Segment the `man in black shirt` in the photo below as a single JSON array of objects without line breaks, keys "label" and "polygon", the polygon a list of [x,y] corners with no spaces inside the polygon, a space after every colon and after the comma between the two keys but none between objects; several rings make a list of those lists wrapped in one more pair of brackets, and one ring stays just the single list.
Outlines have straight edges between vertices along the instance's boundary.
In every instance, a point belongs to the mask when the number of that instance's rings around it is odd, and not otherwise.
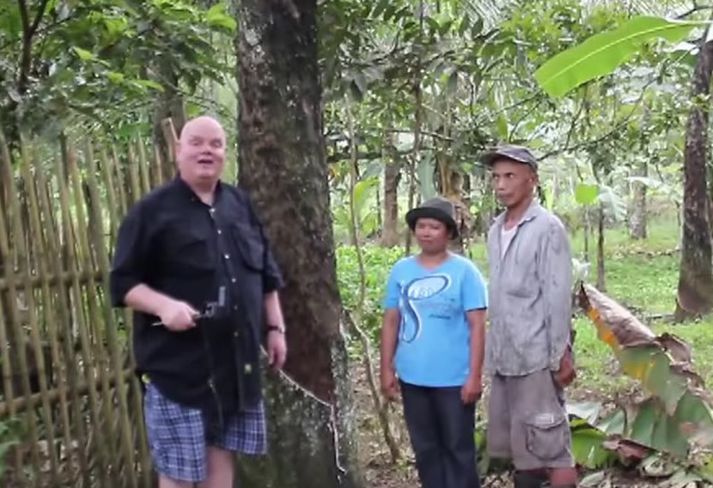
[{"label": "man in black shirt", "polygon": [[146,386],[144,402],[145,419],[153,462],[159,474],[159,488],[191,487],[194,483],[213,488],[233,487],[233,453],[262,454],[266,449],[265,422],[260,383],[259,360],[260,343],[264,338],[270,366],[280,369],[286,358],[284,323],[277,290],[282,286],[282,279],[270,251],[265,235],[245,192],[220,181],[225,159],[225,134],[219,122],[206,116],[190,120],[183,128],[176,151],[179,177],[146,195],[130,210],[120,228],[110,280],[112,299],[116,306],[128,306],[134,310],[133,340],[137,371]]}]

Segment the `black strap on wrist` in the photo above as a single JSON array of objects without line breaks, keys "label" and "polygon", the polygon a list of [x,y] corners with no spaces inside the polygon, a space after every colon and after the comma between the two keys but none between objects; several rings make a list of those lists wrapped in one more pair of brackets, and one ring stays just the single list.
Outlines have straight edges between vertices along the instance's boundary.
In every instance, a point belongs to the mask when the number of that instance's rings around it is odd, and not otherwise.
[{"label": "black strap on wrist", "polygon": [[265,324],[266,333],[275,332],[282,334],[284,334],[285,330],[284,326],[282,326],[274,324]]}]

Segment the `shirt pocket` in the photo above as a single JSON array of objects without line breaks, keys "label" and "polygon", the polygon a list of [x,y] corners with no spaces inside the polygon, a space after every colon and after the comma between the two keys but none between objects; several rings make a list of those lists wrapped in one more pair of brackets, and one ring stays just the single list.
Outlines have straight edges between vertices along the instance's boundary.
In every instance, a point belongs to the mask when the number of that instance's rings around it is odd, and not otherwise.
[{"label": "shirt pocket", "polygon": [[533,246],[522,245],[522,243],[517,245],[514,255],[506,274],[507,277],[505,289],[508,295],[520,298],[532,298],[539,293],[539,282],[537,278],[536,267],[537,253]]},{"label": "shirt pocket", "polygon": [[239,222],[230,224],[230,231],[232,240],[240,255],[241,259],[247,270],[257,272],[261,272],[264,268],[264,253],[265,251],[261,233],[258,229],[248,224]]},{"label": "shirt pocket", "polygon": [[207,274],[215,271],[215,256],[213,255],[209,241],[206,237],[194,231],[188,230],[183,230],[172,232],[167,236],[166,243],[166,258],[169,265],[169,269],[174,274],[192,276],[198,274]]}]

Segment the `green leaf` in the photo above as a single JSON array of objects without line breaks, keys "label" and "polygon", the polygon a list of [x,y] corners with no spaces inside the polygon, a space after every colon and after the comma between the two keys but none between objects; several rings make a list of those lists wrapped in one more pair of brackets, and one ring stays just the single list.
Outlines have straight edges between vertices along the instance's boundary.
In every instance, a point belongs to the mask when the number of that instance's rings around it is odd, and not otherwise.
[{"label": "green leaf", "polygon": [[94,54],[91,52],[87,50],[74,46],[72,48],[74,51],[82,61],[89,61],[95,58]]},{"label": "green leaf", "polygon": [[152,80],[144,79],[136,79],[135,83],[145,88],[153,89],[163,93],[164,89],[162,85]]},{"label": "green leaf", "polygon": [[383,14],[390,2],[392,0],[380,0],[376,5],[373,10],[371,14],[372,19],[373,18],[377,18]]},{"label": "green leaf", "polygon": [[568,415],[573,415],[582,419],[593,425],[594,425],[597,420],[602,407],[601,402],[578,402],[576,403],[567,403],[566,407]]},{"label": "green leaf", "polygon": [[378,187],[379,181],[378,177],[367,178],[356,183],[354,187],[354,199],[355,213],[360,216],[368,200],[374,193],[376,188]]},{"label": "green leaf", "polygon": [[507,118],[504,113],[500,113],[496,119],[496,125],[498,137],[503,141],[507,141],[509,137],[509,126]]},{"label": "green leaf", "polygon": [[599,189],[598,185],[586,184],[578,184],[575,189],[575,199],[578,204],[583,205],[592,205],[596,200],[599,194]]},{"label": "green leaf", "polygon": [[553,97],[560,97],[576,87],[598,77],[610,74],[619,66],[637,53],[643,44],[657,38],[662,38],[670,42],[677,42],[684,38],[692,29],[706,23],[687,21],[674,21],[656,17],[640,16],[633,18],[614,30],[594,35],[581,44],[562,52],[545,62],[535,73],[535,78],[543,90]]},{"label": "green leaf", "polygon": [[236,30],[237,24],[234,18],[226,12],[225,4],[219,3],[212,6],[206,13],[206,21],[209,26],[223,28],[232,32]]},{"label": "green leaf", "polygon": [[117,84],[121,84],[124,81],[125,77],[122,73],[117,72],[113,71],[109,71],[106,75],[108,80],[113,83]]},{"label": "green leaf", "polygon": [[607,437],[604,433],[590,426],[585,426],[572,430],[572,452],[577,463],[592,469],[596,469],[601,467],[607,463],[612,457],[612,453],[603,448],[602,444]]}]

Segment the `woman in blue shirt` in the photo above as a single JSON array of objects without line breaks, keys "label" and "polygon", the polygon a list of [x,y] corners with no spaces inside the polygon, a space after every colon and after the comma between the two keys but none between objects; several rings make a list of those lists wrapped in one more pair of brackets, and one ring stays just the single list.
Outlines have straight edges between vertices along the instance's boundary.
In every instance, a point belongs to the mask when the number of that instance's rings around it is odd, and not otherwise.
[{"label": "woman in blue shirt", "polygon": [[477,473],[474,437],[476,403],[482,393],[482,372],[487,302],[486,286],[478,269],[471,261],[448,251],[449,240],[457,236],[453,204],[445,198],[437,197],[406,213],[406,220],[420,248],[420,254],[400,259],[391,270],[384,302],[385,311],[381,336],[381,388],[387,399],[396,400],[400,392],[403,400],[404,414],[416,459],[416,466],[423,488],[476,488],[480,486]]}]

